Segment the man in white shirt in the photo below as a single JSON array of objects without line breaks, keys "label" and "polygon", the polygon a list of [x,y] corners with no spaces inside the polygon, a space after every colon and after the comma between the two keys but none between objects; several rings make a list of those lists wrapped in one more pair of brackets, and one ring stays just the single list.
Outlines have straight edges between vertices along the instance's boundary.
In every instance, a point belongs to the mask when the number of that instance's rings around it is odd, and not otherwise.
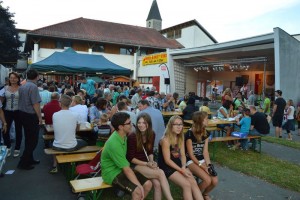
[{"label": "man in white shirt", "polygon": [[[53,114],[53,120],[54,138],[53,147],[51,147],[55,150],[62,151],[66,151],[68,152],[77,150],[87,145],[85,141],[80,139],[76,139],[76,129],[79,129],[79,123],[80,118],[79,114],[73,112],[69,110],[69,106],[71,105],[72,99],[67,95],[63,94],[60,99],[61,109],[60,111]],[[55,157],[54,160],[53,167],[50,173],[56,173],[57,171],[57,165]]]},{"label": "man in white shirt", "polygon": [[139,88],[134,95],[131,100],[131,104],[132,108],[136,109],[138,107],[138,103],[142,98],[141,99],[142,95],[142,89]]},{"label": "man in white shirt", "polygon": [[82,96],[76,95],[74,97],[73,95],[71,106],[69,109],[71,111],[75,113],[79,114],[80,117],[79,122],[81,124],[87,122],[88,120],[87,121],[88,115],[88,109],[86,105],[82,105],[83,101],[81,97]]}]

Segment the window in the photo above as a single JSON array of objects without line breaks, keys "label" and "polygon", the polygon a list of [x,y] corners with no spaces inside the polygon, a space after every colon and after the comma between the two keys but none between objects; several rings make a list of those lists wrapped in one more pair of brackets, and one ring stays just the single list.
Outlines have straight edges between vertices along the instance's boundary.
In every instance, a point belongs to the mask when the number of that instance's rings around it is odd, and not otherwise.
[{"label": "window", "polygon": [[104,45],[94,45],[92,49],[93,52],[104,52]]},{"label": "window", "polygon": [[70,41],[56,41],[56,48],[59,49],[64,49],[66,47],[72,47],[72,42]]},{"label": "window", "polygon": [[174,39],[181,38],[181,29],[177,30],[172,30],[167,32],[167,38]]},{"label": "window", "polygon": [[148,27],[151,27],[151,21],[148,22]]},{"label": "window", "polygon": [[152,77],[138,77],[138,81],[141,83],[146,84],[152,84]]},{"label": "window", "polygon": [[142,56],[147,55],[147,50],[142,48],[138,51],[138,56]]},{"label": "window", "polygon": [[123,55],[131,55],[133,51],[132,48],[120,48],[120,54]]},{"label": "window", "polygon": [[63,49],[64,47],[62,42],[60,41],[56,41],[56,49]]}]

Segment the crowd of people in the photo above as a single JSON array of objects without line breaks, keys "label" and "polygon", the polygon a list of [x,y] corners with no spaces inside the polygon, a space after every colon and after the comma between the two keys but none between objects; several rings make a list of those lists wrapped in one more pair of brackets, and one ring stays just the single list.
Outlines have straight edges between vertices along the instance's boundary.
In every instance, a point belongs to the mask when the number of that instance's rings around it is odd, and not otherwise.
[{"label": "crowd of people", "polygon": [[[46,83],[38,79],[39,75],[36,70],[28,70],[27,79],[22,81],[19,75],[14,72],[10,73],[7,85],[0,90],[0,127],[3,139],[3,143],[8,149],[8,157],[13,153],[14,158],[19,156],[24,128],[25,147],[17,168],[29,170],[41,162],[33,157],[33,153],[37,145],[39,132],[39,125],[43,124],[42,117],[43,113],[45,126],[52,125],[54,130],[54,140],[51,148],[61,151],[73,151],[90,144],[95,144],[99,138],[106,138],[101,158],[103,181],[133,195],[133,199],[141,199],[147,196],[152,187],[154,188],[154,199],[162,199],[162,195],[167,199],[173,199],[168,180],[182,188],[184,199],[210,199],[209,194],[218,183],[217,173],[209,158],[208,145],[210,134],[205,130],[211,113],[207,101],[200,107],[196,104],[197,96],[192,92],[180,98],[177,92],[172,93],[157,92],[155,87],[150,88],[132,87],[99,84],[92,80],[81,76],[77,85]],[[250,91],[247,101],[244,93],[240,92],[234,95],[228,87],[222,94],[222,105],[217,111],[216,117],[221,119],[235,117],[240,132],[252,135],[264,135],[270,132],[268,119],[272,118],[276,137],[282,137],[282,128],[287,131],[288,139],[292,140],[291,131],[295,131],[294,118],[298,118],[298,129],[300,121],[300,104],[297,105],[298,115],[294,116],[296,111],[292,100],[285,101],[280,90],[275,91],[276,98],[271,113],[271,101],[266,94],[263,98],[263,102],[260,107],[256,105],[254,94]],[[76,138],[76,133],[83,124],[92,124],[92,133],[88,141]],[[232,150],[240,147],[244,150],[248,150],[248,140],[241,140],[235,144],[227,143]],[[166,123],[161,112],[176,111],[182,111],[182,117],[174,114]],[[229,124],[217,125],[229,136],[234,130],[234,126]],[[13,152],[10,136],[10,130],[15,130],[15,146]],[[184,132],[184,120],[193,120],[191,128]],[[49,173],[58,173],[58,171],[55,158]],[[252,143],[252,149],[257,148],[255,139]]]}]

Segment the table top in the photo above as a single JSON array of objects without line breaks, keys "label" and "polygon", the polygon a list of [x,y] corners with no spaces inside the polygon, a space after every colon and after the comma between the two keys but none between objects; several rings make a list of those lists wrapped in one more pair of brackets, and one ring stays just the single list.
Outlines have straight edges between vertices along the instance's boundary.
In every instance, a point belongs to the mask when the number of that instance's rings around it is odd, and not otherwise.
[{"label": "table top", "polygon": [[[208,121],[208,125],[209,127],[218,125],[219,124],[231,124],[236,123],[236,120],[232,120],[218,119],[211,119],[209,120]],[[184,122],[189,124],[193,124],[193,121],[191,120],[184,120]]]},{"label": "table top", "polygon": [[[90,125],[88,127],[88,125],[86,126],[85,124],[81,124],[79,130],[81,132],[85,132],[92,131],[92,129]],[[53,125],[44,125],[45,128],[47,133],[54,133]]]},{"label": "table top", "polygon": [[180,111],[163,111],[161,112],[163,116],[169,116],[178,115],[182,115],[184,114]]},{"label": "table top", "polygon": [[97,152],[93,152],[89,153],[74,154],[62,155],[58,155],[56,156],[57,162],[61,164],[62,163],[79,162],[85,161],[89,161],[91,160],[96,156]]}]

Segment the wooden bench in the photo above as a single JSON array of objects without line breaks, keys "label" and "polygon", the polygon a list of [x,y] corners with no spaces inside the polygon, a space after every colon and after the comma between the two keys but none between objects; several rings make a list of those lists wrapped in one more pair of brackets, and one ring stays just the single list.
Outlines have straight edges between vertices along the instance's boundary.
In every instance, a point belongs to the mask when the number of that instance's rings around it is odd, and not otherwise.
[{"label": "wooden bench", "polygon": [[93,152],[89,153],[83,153],[71,154],[67,154],[55,155],[55,157],[57,161],[58,164],[65,166],[66,167],[62,167],[63,171],[65,171],[66,172],[67,180],[71,180],[75,177],[75,173],[76,163],[85,161],[89,161],[93,159],[96,155],[96,152]]},{"label": "wooden bench", "polygon": [[104,184],[102,177],[93,177],[95,178],[90,178],[75,180],[70,181],[71,186],[74,193],[88,192],[88,195],[91,197],[89,198],[95,200],[100,199],[101,194],[103,190],[103,189],[110,188],[113,186],[105,183]]},{"label": "wooden bench", "polygon": [[242,138],[230,136],[222,137],[214,137],[208,142],[214,143],[213,147],[213,151],[212,160],[214,160],[215,156],[215,152],[217,147],[217,143],[220,142],[234,141],[242,139],[257,139],[259,140],[258,145],[259,143],[259,151],[261,154],[261,136],[253,136],[249,135],[245,138]]},{"label": "wooden bench", "polygon": [[54,135],[46,134],[45,134],[42,136],[44,140],[54,140]]},{"label": "wooden bench", "polygon": [[75,154],[79,153],[96,152],[98,151],[102,148],[98,146],[87,146],[85,147],[84,147],[78,150],[74,151],[67,152],[65,151],[58,151],[51,148],[44,149],[44,151],[47,155],[51,155],[68,154]]}]

